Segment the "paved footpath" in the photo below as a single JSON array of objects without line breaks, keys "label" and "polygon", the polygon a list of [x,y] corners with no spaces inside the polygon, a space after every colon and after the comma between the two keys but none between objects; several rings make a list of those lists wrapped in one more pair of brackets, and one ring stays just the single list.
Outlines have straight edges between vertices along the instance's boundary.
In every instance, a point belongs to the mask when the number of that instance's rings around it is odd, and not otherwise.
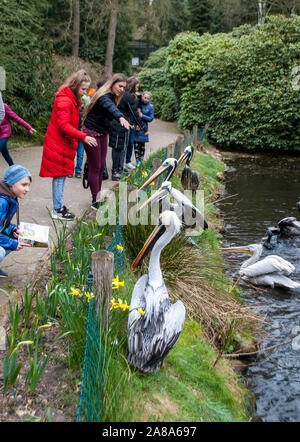
[{"label": "paved footpath", "polygon": [[[55,235],[52,223],[47,210],[47,206],[52,211],[52,178],[40,178],[39,173],[42,155],[42,146],[33,146],[14,149],[9,149],[15,164],[21,164],[30,170],[33,178],[30,191],[24,200],[20,200],[20,220],[26,222],[41,224],[50,226],[50,236],[55,240]],[[0,267],[9,274],[9,278],[0,278],[0,317],[2,308],[8,302],[8,296],[6,292],[10,293],[15,290],[22,289],[35,270],[37,264],[48,251],[44,248],[25,248],[17,252],[13,252],[5,258]],[[146,157],[163,147],[175,141],[179,133],[176,123],[165,122],[158,120],[154,120],[149,126],[149,136],[150,142],[146,144]],[[82,181],[73,177],[66,180],[64,199],[64,204],[79,217],[89,207],[91,202],[90,189],[84,189],[82,185]],[[0,154],[0,178],[3,179],[4,172],[8,166]],[[110,180],[103,181],[103,190],[110,188],[117,183]],[[111,173],[111,148],[108,149],[107,161],[109,176]],[[68,221],[68,225],[72,225],[72,222]],[[61,226],[60,221],[56,225]],[[14,217],[13,222],[16,222]]]}]

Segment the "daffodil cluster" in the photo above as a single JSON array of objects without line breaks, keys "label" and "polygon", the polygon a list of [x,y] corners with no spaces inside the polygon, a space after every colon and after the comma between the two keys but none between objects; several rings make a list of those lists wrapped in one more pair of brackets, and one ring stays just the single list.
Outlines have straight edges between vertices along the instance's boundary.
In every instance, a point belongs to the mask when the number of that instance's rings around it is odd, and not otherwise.
[{"label": "daffodil cluster", "polygon": [[112,289],[115,290],[113,289],[117,289],[121,286],[124,287],[124,281],[120,281],[119,279],[119,275],[117,275],[116,278],[113,278],[112,283]]},{"label": "daffodil cluster", "polygon": [[[110,310],[116,309],[120,309],[124,311],[128,310],[130,309],[130,305],[128,305],[126,299],[124,303],[122,300],[123,299],[118,298],[118,302],[115,301],[115,298],[112,298],[110,302],[112,303]],[[137,311],[143,316],[145,315],[145,311],[139,308],[137,308]]]},{"label": "daffodil cluster", "polygon": [[71,291],[70,291],[69,295],[81,297],[80,298],[85,295],[89,304],[90,299],[94,298],[96,296],[91,292],[85,292],[84,294],[79,291],[80,290],[73,288],[75,287],[71,287]]}]

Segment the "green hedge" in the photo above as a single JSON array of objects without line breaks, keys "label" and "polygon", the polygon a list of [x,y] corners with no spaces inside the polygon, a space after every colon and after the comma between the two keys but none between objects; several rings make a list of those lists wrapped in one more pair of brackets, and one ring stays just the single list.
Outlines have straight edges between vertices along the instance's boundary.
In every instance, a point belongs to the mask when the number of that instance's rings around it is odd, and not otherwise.
[{"label": "green hedge", "polygon": [[[263,150],[274,149],[282,151],[300,149],[300,119],[299,114],[300,92],[292,87],[293,69],[300,65],[300,16],[294,16],[289,18],[280,15],[269,17],[265,25],[259,26],[244,25],[235,29],[230,34],[200,35],[194,32],[179,33],[161,54],[154,53],[155,62],[140,74],[143,84],[153,92],[161,117],[164,102],[178,103],[172,117],[177,116],[179,125],[182,129],[191,128],[195,124],[201,125],[210,124],[209,136],[220,145],[245,149],[256,149]],[[170,90],[166,99],[166,88]],[[160,55],[161,63],[157,62]]]}]

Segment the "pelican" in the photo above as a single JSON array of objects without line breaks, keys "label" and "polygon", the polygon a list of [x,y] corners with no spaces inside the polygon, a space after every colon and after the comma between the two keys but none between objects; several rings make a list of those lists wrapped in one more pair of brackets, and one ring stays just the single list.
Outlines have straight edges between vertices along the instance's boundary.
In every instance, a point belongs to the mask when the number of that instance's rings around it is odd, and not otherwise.
[{"label": "pelican", "polygon": [[[278,235],[278,238],[294,236],[299,236],[300,234],[300,221],[299,221],[294,217],[286,217],[279,221],[276,226],[268,228],[267,233],[268,236],[271,237],[274,235]],[[300,202],[297,202],[297,207],[300,213]]]},{"label": "pelican", "polygon": [[[164,359],[168,353],[175,345],[181,333],[185,318],[185,308],[183,303],[179,300],[172,304],[170,302],[168,292],[164,282],[160,266],[160,254],[164,247],[180,232],[181,224],[176,214],[170,211],[164,211],[159,218],[159,224],[155,228],[149,237],[132,265],[133,270],[146,255],[152,245],[153,246],[149,263],[148,274],[144,274],[136,283],[133,291],[130,306],[130,311],[128,321],[128,345],[129,349],[128,362],[143,372],[153,372],[158,370],[162,364]],[[143,316],[137,309],[145,311]]]},{"label": "pelican", "polygon": [[178,165],[178,161],[174,158],[167,158],[161,165],[146,181],[138,190],[138,191],[142,190],[161,175],[166,172],[168,172],[166,176],[165,181],[167,181],[171,178],[175,171]]},{"label": "pelican", "polygon": [[242,264],[239,271],[242,279],[256,285],[270,286],[272,289],[276,286],[287,288],[300,288],[300,283],[294,281],[286,276],[290,275],[296,268],[289,262],[277,255],[270,255],[259,261],[261,255],[263,250],[263,244],[250,244],[250,245],[239,247],[221,248],[222,251],[228,251],[236,253],[246,253],[252,256]]},{"label": "pelican", "polygon": [[200,180],[200,176],[199,172],[192,170],[190,166],[190,163],[192,159],[194,151],[194,147],[190,145],[191,146],[187,146],[178,161],[178,166],[184,162],[186,160],[186,164],[183,170],[181,178],[181,182],[184,189],[188,189],[193,191],[194,192],[196,191],[199,186]]},{"label": "pelican", "polygon": [[195,227],[201,226],[203,230],[207,230],[208,225],[202,214],[192,203],[186,196],[172,186],[171,182],[167,181],[164,181],[159,189],[145,202],[141,206],[139,209],[140,211],[150,203],[154,201],[159,201],[165,198],[169,195],[174,198],[177,202],[177,204],[173,204],[169,202],[170,210],[174,211],[179,218],[186,226],[191,227]]}]

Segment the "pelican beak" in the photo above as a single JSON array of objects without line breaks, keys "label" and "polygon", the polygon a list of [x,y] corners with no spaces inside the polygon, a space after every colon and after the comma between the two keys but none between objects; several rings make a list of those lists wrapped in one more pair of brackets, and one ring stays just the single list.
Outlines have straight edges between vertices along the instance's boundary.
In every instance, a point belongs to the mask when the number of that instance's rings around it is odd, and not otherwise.
[{"label": "pelican beak", "polygon": [[158,224],[160,225],[156,226],[146,241],[144,245],[135,260],[131,266],[132,270],[134,270],[138,265],[147,255],[154,245],[155,243],[165,231],[165,226],[162,224]]},{"label": "pelican beak", "polygon": [[246,248],[242,246],[240,247],[234,247],[224,248],[220,248],[221,251],[226,251],[234,253],[244,253],[248,254],[253,255],[253,252]]},{"label": "pelican beak", "polygon": [[158,201],[163,198],[167,195],[166,191],[162,189],[159,189],[146,201],[139,207],[138,212],[140,211],[152,202],[158,200]]},{"label": "pelican beak", "polygon": [[170,165],[161,165],[154,174],[149,177],[149,179],[137,190],[139,191],[143,190],[146,187],[157,178],[162,174],[172,168],[172,166]]},{"label": "pelican beak", "polygon": [[177,168],[184,162],[186,161],[189,156],[189,154],[184,152],[183,152],[178,160],[178,163]]}]

